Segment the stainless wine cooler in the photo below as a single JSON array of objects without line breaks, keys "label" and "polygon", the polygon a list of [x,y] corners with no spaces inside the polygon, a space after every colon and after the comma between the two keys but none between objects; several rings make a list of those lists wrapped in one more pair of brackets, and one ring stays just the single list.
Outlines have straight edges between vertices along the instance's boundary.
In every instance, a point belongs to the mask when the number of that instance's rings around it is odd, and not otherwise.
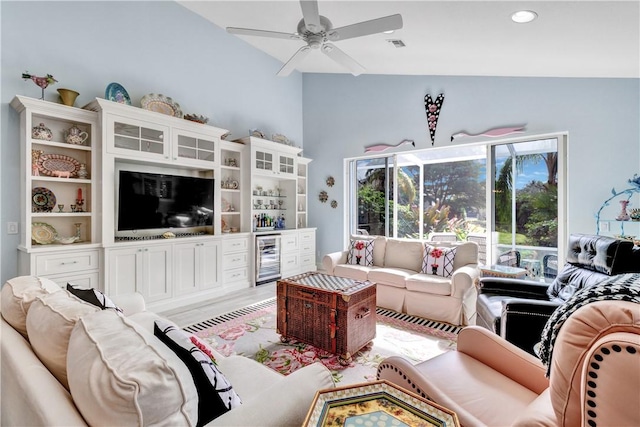
[{"label": "stainless wine cooler", "polygon": [[256,285],[259,285],[276,280],[281,278],[280,263],[280,235],[274,234],[262,235],[256,236]]}]

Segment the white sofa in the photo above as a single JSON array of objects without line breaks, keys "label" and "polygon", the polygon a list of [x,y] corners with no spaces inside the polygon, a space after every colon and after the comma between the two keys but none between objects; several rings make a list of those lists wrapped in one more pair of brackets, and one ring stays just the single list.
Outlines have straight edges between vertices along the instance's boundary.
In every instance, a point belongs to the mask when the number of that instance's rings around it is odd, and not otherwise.
[{"label": "white sofa", "polygon": [[[8,280],[2,289],[1,352],[1,425],[6,426],[24,426],[149,425],[196,426],[198,398],[193,379],[184,363],[153,334],[153,321],[165,319],[145,310],[144,299],[138,294],[125,296],[113,301],[124,310],[124,317],[109,309],[103,310],[77,298],[48,279],[24,276]],[[239,356],[225,357],[214,352],[219,368],[242,400],[242,404],[210,422],[206,426],[270,426],[301,425],[317,390],[335,387],[330,372],[319,362],[301,369],[286,377],[250,359]]]},{"label": "white sofa", "polygon": [[[477,292],[475,281],[479,277],[478,260],[478,245],[473,242],[425,241],[389,238],[382,236],[352,236],[352,240],[374,240],[373,253],[373,266],[347,264],[348,250],[328,254],[323,257],[323,269],[329,274],[361,280],[369,280],[377,285],[377,306],[455,325],[475,325]],[[453,265],[453,275],[449,278],[431,274],[421,273],[424,249],[424,243],[441,248],[457,247]]]}]

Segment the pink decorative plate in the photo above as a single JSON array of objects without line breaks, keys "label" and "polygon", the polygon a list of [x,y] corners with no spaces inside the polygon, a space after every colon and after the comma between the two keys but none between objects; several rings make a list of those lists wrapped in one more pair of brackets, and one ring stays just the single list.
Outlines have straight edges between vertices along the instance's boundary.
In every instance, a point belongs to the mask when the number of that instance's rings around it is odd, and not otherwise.
[{"label": "pink decorative plate", "polygon": [[37,163],[38,170],[44,175],[54,177],[58,176],[65,177],[77,177],[77,174],[80,169],[80,164],[77,160],[65,155],[55,154],[43,154],[38,158]]}]

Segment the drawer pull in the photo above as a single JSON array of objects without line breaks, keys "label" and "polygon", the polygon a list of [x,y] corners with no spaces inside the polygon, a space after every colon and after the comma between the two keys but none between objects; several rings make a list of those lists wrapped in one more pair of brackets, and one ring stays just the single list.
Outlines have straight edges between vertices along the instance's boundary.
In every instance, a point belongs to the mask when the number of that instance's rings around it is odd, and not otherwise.
[{"label": "drawer pull", "polygon": [[311,298],[315,299],[316,297],[316,293],[314,292],[306,291],[302,290],[298,290],[298,296],[301,297]]},{"label": "drawer pull", "polygon": [[77,261],[71,261],[69,262],[62,262],[59,264],[63,265],[76,264],[79,262]]}]

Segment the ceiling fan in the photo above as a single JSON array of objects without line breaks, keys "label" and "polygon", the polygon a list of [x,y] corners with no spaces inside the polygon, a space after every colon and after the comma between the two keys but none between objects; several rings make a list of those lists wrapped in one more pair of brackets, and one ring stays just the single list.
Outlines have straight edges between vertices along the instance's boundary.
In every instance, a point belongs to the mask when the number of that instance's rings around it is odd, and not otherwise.
[{"label": "ceiling fan", "polygon": [[302,40],[308,44],[299,49],[283,66],[276,75],[281,76],[288,76],[312,49],[318,49],[330,58],[349,70],[352,74],[356,76],[364,72],[365,68],[354,59],[335,46],[332,42],[394,30],[401,29],[403,25],[402,16],[397,14],[345,26],[338,28],[333,28],[331,21],[319,13],[317,0],[300,0],[303,18],[298,24],[296,33],[289,33],[233,27],[227,27],[227,31],[232,34],[267,37],[294,40]]}]

